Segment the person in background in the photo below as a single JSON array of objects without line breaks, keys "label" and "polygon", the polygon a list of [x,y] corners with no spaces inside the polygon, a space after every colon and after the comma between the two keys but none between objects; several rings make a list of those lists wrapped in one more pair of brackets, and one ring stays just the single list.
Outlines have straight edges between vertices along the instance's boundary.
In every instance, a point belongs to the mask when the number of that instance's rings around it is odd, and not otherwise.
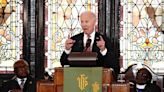
[{"label": "person in background", "polygon": [[98,56],[96,57],[98,58],[97,62],[97,66],[107,67],[109,68],[113,68],[115,73],[119,73],[119,65],[117,61],[115,61],[114,56],[113,45],[107,37],[97,32],[95,28],[96,24],[96,16],[93,12],[89,11],[85,11],[80,15],[80,19],[81,25],[83,32],[76,35],[67,39],[65,43],[65,49],[62,54],[60,60],[61,65],[63,66],[65,65],[69,65],[68,57],[71,51],[72,52],[82,52],[87,51],[86,46],[88,37],[89,39],[90,37],[90,51],[95,52],[97,52]]},{"label": "person in background", "polygon": [[52,77],[47,73],[49,72],[44,72],[44,79],[47,80],[52,80]]},{"label": "person in background", "polygon": [[136,83],[134,87],[134,92],[161,92],[161,90],[159,86],[155,84],[151,83],[152,78],[152,74],[145,68],[140,68],[142,69],[138,70],[136,77],[135,82]]},{"label": "person in background", "polygon": [[13,68],[14,66],[14,71],[15,75],[12,79],[8,81],[3,83],[2,86],[2,91],[0,92],[36,92],[36,87],[35,87],[36,85],[35,80],[31,75],[30,77],[29,66],[28,64],[25,60],[21,59],[19,60],[18,60],[14,63]]}]

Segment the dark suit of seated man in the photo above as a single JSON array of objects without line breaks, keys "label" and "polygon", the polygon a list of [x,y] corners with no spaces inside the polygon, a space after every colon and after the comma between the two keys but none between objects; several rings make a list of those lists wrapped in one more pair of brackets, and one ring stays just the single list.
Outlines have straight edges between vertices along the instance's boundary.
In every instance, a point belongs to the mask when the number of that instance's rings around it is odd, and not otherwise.
[{"label": "dark suit of seated man", "polygon": [[136,82],[134,88],[134,92],[161,92],[161,90],[159,86],[155,84],[151,83],[152,78],[152,74],[145,68],[141,68],[137,73],[135,81]]},{"label": "dark suit of seated man", "polygon": [[36,92],[35,89],[36,84],[34,78],[33,78],[28,74],[30,74],[29,71],[29,66],[27,62],[25,60],[21,59],[22,60],[19,60],[15,62],[13,68],[14,66],[14,71],[15,75],[12,79],[8,81],[3,83],[2,87],[2,91],[0,92]]},{"label": "dark suit of seated man", "polygon": [[[71,51],[72,52],[80,52],[87,51],[88,47],[90,50],[90,51],[95,52],[98,54],[97,58],[98,58],[97,62],[97,66],[107,67],[109,68],[113,68],[116,74],[117,73],[119,72],[119,65],[114,56],[114,53],[112,44],[111,44],[109,39],[105,36],[95,31],[96,17],[97,16],[93,13],[89,11],[85,11],[80,15],[80,19],[81,25],[83,32],[76,35],[72,37],[67,39],[65,43],[65,49],[61,57],[60,61],[62,66],[67,65],[69,65],[68,57]],[[91,46],[87,47],[87,40],[88,38],[91,39],[90,41],[90,45]]]}]

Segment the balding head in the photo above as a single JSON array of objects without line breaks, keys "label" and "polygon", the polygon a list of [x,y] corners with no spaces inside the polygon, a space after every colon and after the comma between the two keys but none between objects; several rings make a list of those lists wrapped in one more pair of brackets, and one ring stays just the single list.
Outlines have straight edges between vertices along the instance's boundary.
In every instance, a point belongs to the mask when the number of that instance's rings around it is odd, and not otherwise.
[{"label": "balding head", "polygon": [[93,12],[89,11],[84,11],[86,12],[81,13],[80,17],[81,25],[82,28],[84,33],[90,35],[94,30],[96,22],[96,16]]},{"label": "balding head", "polygon": [[86,11],[81,13],[80,17],[84,16],[88,16],[90,18],[94,18],[92,19],[96,20],[96,16],[95,13],[94,13],[90,11]]}]

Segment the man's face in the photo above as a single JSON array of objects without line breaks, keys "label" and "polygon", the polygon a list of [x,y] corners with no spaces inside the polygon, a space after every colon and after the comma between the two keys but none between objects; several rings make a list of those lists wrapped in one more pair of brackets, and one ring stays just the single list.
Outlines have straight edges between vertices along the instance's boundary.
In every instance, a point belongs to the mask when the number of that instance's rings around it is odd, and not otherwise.
[{"label": "man's face", "polygon": [[23,63],[20,63],[15,69],[15,75],[16,73],[17,77],[22,78],[24,78],[28,76],[29,74],[29,69],[27,65]]},{"label": "man's face", "polygon": [[137,72],[136,81],[137,84],[144,84],[148,83],[151,79],[149,73],[149,71],[145,69],[142,69]]},{"label": "man's face", "polygon": [[85,14],[82,14],[80,18],[81,20],[81,26],[83,30],[84,33],[89,35],[90,34],[94,31],[95,24],[96,20],[92,15],[88,13],[83,13]]}]

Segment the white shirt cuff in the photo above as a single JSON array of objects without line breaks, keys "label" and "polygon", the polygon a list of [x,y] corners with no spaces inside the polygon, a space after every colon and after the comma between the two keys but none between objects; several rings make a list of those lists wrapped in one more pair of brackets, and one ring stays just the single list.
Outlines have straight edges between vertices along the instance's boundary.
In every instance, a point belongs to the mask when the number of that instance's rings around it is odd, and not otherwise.
[{"label": "white shirt cuff", "polygon": [[104,56],[106,55],[107,51],[106,47],[105,50],[101,51],[100,49],[100,53]]}]

